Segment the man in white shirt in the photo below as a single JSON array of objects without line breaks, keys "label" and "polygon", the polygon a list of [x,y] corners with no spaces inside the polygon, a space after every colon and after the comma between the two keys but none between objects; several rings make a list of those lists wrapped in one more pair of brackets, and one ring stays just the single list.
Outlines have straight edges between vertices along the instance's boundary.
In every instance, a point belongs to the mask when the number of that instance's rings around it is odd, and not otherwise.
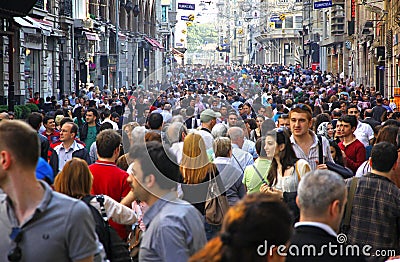
[{"label": "man in white shirt", "polygon": [[228,129],[228,134],[231,140],[232,146],[232,164],[236,167],[241,170],[242,173],[244,173],[244,169],[248,166],[254,164],[254,160],[252,155],[249,153],[241,149],[243,146],[245,140],[244,137],[244,133],[242,129],[238,127],[232,127]]},{"label": "man in white shirt", "polygon": [[103,115],[104,119],[102,123],[102,124],[106,122],[110,123],[113,127],[113,130],[119,131],[118,124],[110,119],[111,117],[111,111],[109,109],[105,109],[103,112]]},{"label": "man in white shirt", "polygon": [[373,137],[374,139],[374,132],[372,128],[369,124],[360,122],[359,118],[360,114],[359,110],[356,105],[351,105],[347,107],[347,114],[355,116],[357,119],[357,127],[355,131],[354,130],[354,134],[359,141],[366,147],[371,144]]}]

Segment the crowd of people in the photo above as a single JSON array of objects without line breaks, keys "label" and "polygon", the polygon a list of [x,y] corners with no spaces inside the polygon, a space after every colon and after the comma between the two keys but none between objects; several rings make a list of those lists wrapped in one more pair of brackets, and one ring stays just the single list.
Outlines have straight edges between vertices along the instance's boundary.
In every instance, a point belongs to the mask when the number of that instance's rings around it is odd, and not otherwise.
[{"label": "crowd of people", "polygon": [[[30,102],[38,105],[39,111],[31,113],[25,121],[11,120],[11,112],[0,113],[0,187],[3,192],[0,209],[3,218],[0,223],[0,260],[19,261],[81,261],[104,260],[108,255],[95,231],[94,221],[87,207],[78,200],[91,195],[104,195],[106,213],[111,225],[124,241],[135,227],[143,233],[138,254],[138,261],[277,261],[285,257],[278,247],[284,245],[289,252],[292,245],[302,246],[311,244],[319,248],[328,243],[343,245],[371,245],[371,254],[330,254],[327,249],[320,254],[288,254],[287,261],[364,261],[369,258],[378,261],[399,255],[400,186],[399,143],[400,114],[395,103],[374,88],[359,85],[350,77],[291,66],[250,65],[246,66],[186,66],[168,72],[164,81],[109,90],[107,86],[82,88],[80,92],[62,95],[58,102],[54,97],[41,98],[37,92]],[[210,184],[215,182],[230,207],[222,223],[216,224],[206,221]],[[340,227],[345,209],[351,219],[347,227]],[[345,243],[336,240],[339,233],[345,233],[349,242]],[[261,255],[259,247],[267,242],[271,249]],[[101,212],[101,207],[94,197],[89,202]],[[354,207],[345,207],[350,198]],[[376,255],[381,250],[394,252]],[[45,246],[48,253],[38,252]]]}]

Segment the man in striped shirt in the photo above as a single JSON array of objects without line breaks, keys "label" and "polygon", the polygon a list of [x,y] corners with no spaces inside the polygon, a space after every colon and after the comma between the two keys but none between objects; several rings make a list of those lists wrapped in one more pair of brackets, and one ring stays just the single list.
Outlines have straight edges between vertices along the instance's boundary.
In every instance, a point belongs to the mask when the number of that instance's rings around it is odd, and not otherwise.
[{"label": "man in striped shirt", "polygon": [[324,163],[319,163],[319,155],[318,138],[314,132],[310,129],[312,125],[312,109],[308,105],[304,104],[296,104],[292,109],[289,114],[290,122],[290,126],[292,134],[290,138],[292,145],[297,157],[304,159],[308,161],[312,170],[321,169],[327,169],[325,162],[328,161],[334,162],[334,161],[330,153],[330,149],[329,142],[325,137],[322,137],[322,141],[323,157]]}]

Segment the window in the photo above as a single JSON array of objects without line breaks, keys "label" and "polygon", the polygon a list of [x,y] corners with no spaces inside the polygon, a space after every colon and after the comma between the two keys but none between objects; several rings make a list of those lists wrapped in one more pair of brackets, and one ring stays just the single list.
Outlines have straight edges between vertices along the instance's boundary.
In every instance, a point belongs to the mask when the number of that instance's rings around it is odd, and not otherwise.
[{"label": "window", "polygon": [[287,29],[293,28],[293,18],[292,16],[288,16],[284,21],[285,21],[285,28],[289,28]]},{"label": "window", "polygon": [[302,29],[302,25],[303,19],[302,21],[302,16],[295,16],[295,21],[294,28],[297,29]]},{"label": "window", "polygon": [[242,41],[238,41],[238,51],[239,53],[243,53],[243,49],[242,51],[243,46]]},{"label": "window", "polygon": [[168,6],[162,6],[162,19],[161,19],[163,23],[167,22],[167,12]]}]

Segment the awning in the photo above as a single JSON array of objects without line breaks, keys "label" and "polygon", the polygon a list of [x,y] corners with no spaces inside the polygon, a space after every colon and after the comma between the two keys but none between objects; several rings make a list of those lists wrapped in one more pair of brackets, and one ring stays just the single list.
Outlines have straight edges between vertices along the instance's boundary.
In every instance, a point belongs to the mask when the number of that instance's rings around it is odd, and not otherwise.
[{"label": "awning", "polygon": [[35,21],[41,25],[43,34],[47,36],[50,36],[53,30],[53,24],[49,21],[44,20],[35,18],[31,18]]},{"label": "awning", "polygon": [[158,48],[158,49],[162,50],[165,48],[156,40],[148,37],[144,37],[145,40],[151,44],[154,48]]},{"label": "awning", "polygon": [[98,35],[98,34],[85,31],[84,33],[85,33],[87,40],[92,41],[100,41],[100,39]]},{"label": "awning", "polygon": [[176,49],[174,48],[172,48],[172,54],[175,55],[179,56],[180,57],[184,57],[184,54]]},{"label": "awning", "polygon": [[144,38],[149,44],[150,42],[150,44],[153,48],[157,48],[157,46],[153,41],[151,38],[145,37]]},{"label": "awning", "polygon": [[164,48],[165,47],[161,45],[156,39],[152,39],[153,41],[160,50],[163,50]]},{"label": "awning", "polygon": [[52,24],[51,22],[26,16],[26,17],[23,18],[26,20],[37,27],[41,29],[43,35],[50,36],[53,29]]},{"label": "awning", "polygon": [[38,0],[13,0],[9,1],[3,0],[0,5],[0,16],[1,18],[16,17],[22,17],[27,15],[33,7],[37,1]]},{"label": "awning", "polygon": [[35,23],[34,24],[23,18],[19,17],[15,17],[13,18],[15,22],[15,23],[19,25],[25,33],[31,34],[35,34],[37,29],[41,30],[41,28],[39,24]]}]

